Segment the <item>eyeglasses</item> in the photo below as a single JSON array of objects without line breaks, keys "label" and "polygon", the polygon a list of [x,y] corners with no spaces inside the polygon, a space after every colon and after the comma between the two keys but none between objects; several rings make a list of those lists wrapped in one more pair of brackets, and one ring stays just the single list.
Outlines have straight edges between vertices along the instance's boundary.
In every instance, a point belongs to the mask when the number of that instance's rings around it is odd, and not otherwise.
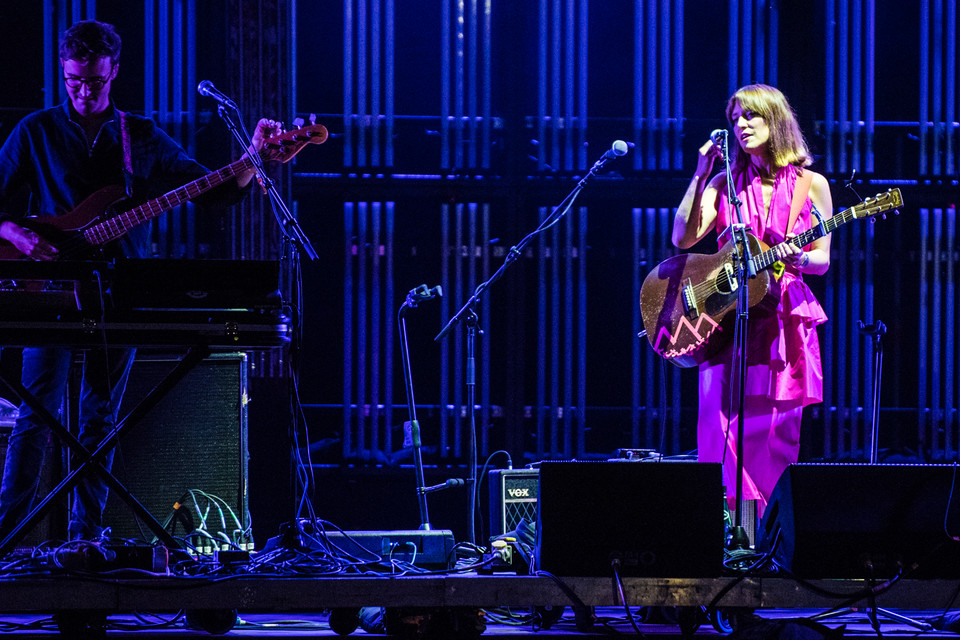
[{"label": "eyeglasses", "polygon": [[64,79],[66,86],[72,89],[79,89],[84,83],[91,91],[96,91],[102,88],[109,79],[108,77],[98,76],[86,78],[85,77],[69,76],[65,76]]}]

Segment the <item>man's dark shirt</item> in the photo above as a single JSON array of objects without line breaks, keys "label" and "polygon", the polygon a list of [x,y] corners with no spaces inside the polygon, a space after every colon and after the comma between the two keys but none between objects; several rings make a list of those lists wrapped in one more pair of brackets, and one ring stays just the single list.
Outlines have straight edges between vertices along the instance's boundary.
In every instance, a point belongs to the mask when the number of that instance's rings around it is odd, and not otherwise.
[{"label": "man's dark shirt", "polygon": [[[125,184],[119,113],[115,109],[113,118],[105,122],[91,148],[80,124],[70,119],[69,100],[60,105],[28,115],[15,126],[0,150],[0,222],[6,219],[15,221],[23,215],[63,215],[69,213],[90,195],[107,186]],[[122,211],[175,189],[208,173],[207,169],[187,156],[184,150],[148,118],[128,113],[127,120],[130,136],[133,173],[132,198],[118,206],[118,210]],[[147,225],[138,225],[119,241],[119,250],[125,257],[147,257],[149,253],[149,229]],[[236,203],[245,191],[238,188],[235,181],[231,180],[204,196],[200,201],[204,206],[224,206]],[[6,207],[11,197],[24,186],[30,193],[29,212],[8,211]]]}]

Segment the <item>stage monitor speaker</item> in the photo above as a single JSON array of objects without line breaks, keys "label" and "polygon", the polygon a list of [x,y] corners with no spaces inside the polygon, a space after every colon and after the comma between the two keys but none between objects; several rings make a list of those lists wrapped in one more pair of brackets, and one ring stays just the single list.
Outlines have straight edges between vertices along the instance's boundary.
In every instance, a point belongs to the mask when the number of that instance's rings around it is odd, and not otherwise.
[{"label": "stage monitor speaker", "polygon": [[649,577],[714,577],[721,574],[723,559],[723,495],[721,465],[717,463],[608,461],[604,462],[544,462],[540,465],[536,561],[537,568],[561,576],[612,576],[612,562],[619,560],[619,575],[624,576]]},{"label": "stage monitor speaker", "polygon": [[[183,536],[188,522],[222,541],[223,534],[233,541],[237,536],[236,531],[249,528],[247,472],[248,462],[247,435],[247,356],[242,353],[212,354],[185,375],[144,418],[121,437],[113,471],[123,485],[140,501],[156,519],[177,536]],[[133,366],[120,411],[123,416],[145,397],[178,362],[173,357],[138,357]],[[153,540],[154,533],[141,523],[127,504],[111,492],[104,515],[104,526],[112,529],[113,537]],[[180,505],[177,518],[173,518],[175,505]]]},{"label": "stage monitor speaker", "polygon": [[960,509],[958,505],[957,468],[950,465],[833,464],[795,464],[787,468],[776,485],[760,525],[758,550],[773,554],[777,563],[800,578],[891,578],[903,568],[916,578],[960,578],[960,545],[949,537],[960,535]]},{"label": "stage monitor speaker", "polygon": [[489,472],[490,516],[490,536],[498,536],[514,530],[522,519],[535,524],[537,515],[537,498],[539,473],[537,469],[497,469]]}]

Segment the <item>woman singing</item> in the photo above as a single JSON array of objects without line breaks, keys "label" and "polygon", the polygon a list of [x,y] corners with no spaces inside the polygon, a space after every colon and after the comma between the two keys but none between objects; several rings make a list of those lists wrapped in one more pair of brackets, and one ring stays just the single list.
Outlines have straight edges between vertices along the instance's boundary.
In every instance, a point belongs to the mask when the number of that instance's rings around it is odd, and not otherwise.
[{"label": "woman singing", "polygon": [[[761,514],[781,473],[798,459],[802,411],[806,405],[822,401],[823,376],[816,326],[826,321],[826,315],[803,279],[803,274],[824,274],[830,266],[830,235],[825,235],[802,249],[781,242],[811,227],[814,209],[826,219],[832,212],[832,199],[826,178],[806,168],[812,161],[794,114],[784,95],[776,88],[758,83],[739,88],[730,98],[725,111],[737,144],[731,143],[733,184],[741,203],[742,216],[751,233],[771,247],[780,245],[778,257],[785,267],[780,278],[781,299],[774,313],[760,317],[752,313],[748,322],[744,416],[743,498],[756,500]],[[738,392],[735,355],[732,345],[699,367],[698,457],[701,462],[722,462],[729,507],[735,508]],[[707,181],[721,152],[712,140],[700,147],[696,172],[680,204],[673,224],[672,243],[686,250],[716,228],[722,244],[730,238],[721,232],[738,220],[728,198],[726,174],[722,171]]]}]

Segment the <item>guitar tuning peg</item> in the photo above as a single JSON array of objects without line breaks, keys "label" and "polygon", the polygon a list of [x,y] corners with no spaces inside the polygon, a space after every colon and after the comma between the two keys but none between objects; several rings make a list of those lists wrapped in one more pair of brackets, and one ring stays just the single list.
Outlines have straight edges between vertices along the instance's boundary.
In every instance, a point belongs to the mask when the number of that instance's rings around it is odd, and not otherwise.
[{"label": "guitar tuning peg", "polygon": [[299,116],[295,118],[293,122],[293,126],[298,129],[302,128],[302,127],[304,123],[304,119]]},{"label": "guitar tuning peg", "polygon": [[309,116],[309,121],[311,125],[315,125],[316,123],[316,114],[312,113]]}]

